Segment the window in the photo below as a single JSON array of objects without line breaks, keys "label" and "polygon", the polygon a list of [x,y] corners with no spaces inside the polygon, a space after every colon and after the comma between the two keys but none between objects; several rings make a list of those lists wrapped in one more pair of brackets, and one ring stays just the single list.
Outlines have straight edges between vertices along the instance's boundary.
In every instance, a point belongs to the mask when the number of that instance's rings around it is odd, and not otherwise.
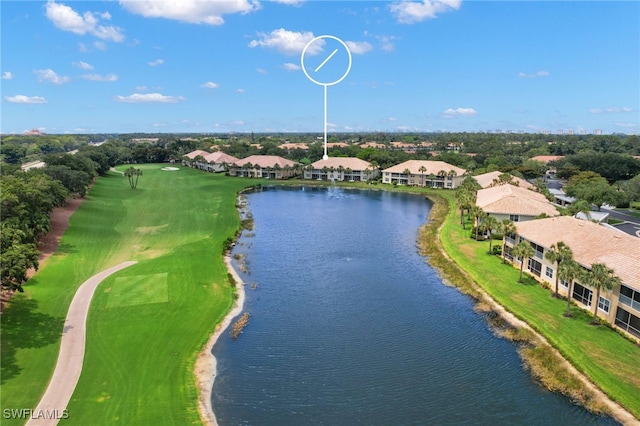
[{"label": "window", "polygon": [[628,312],[620,307],[618,307],[616,314],[615,324],[619,327],[633,335],[640,337],[640,318]]},{"label": "window", "polygon": [[553,269],[549,267],[546,267],[545,272],[545,276],[549,278],[553,278]]},{"label": "window", "polygon": [[573,297],[576,300],[589,308],[591,305],[592,294],[593,295],[592,291],[586,288],[581,285],[576,283],[574,286]]},{"label": "window", "polygon": [[528,262],[528,269],[534,274],[539,277],[540,277],[541,273],[541,267],[542,267],[541,263],[529,257]]},{"label": "window", "polygon": [[598,305],[598,309],[601,310],[606,313],[609,313],[610,307],[610,300],[600,296],[599,298]]},{"label": "window", "polygon": [[568,288],[569,284],[570,283],[565,280],[559,280],[559,285],[565,288]]},{"label": "window", "polygon": [[509,219],[514,222],[518,222],[519,220],[519,215],[511,215],[510,214]]},{"label": "window", "polygon": [[512,261],[513,261],[514,258],[512,254],[512,247],[505,245],[503,248],[504,257],[509,260]]},{"label": "window", "polygon": [[619,301],[621,303],[631,307],[636,310],[640,310],[640,292],[634,290],[624,285],[622,285],[620,290]]},{"label": "window", "polygon": [[531,247],[534,249],[535,253],[535,257],[542,259],[543,257],[544,249],[543,247],[532,242],[530,242]]}]

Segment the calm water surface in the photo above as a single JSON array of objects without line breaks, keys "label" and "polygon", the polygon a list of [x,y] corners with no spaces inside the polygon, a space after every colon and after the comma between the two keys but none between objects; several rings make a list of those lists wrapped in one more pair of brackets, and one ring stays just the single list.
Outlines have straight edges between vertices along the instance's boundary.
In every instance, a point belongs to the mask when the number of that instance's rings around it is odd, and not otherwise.
[{"label": "calm water surface", "polygon": [[249,324],[236,342],[226,332],[213,349],[219,365],[211,402],[220,425],[250,424],[255,425],[398,425],[451,424],[558,425],[615,424],[611,419],[593,416],[562,397],[540,388],[523,369],[514,344],[494,337],[482,315],[474,312],[471,300],[454,289],[444,286],[436,273],[416,251],[417,230],[427,219],[430,203],[422,197],[379,191],[352,191],[334,188],[270,188],[247,196],[256,229],[242,237],[233,254],[246,254],[248,273],[242,275],[248,292],[244,309],[252,314]]}]

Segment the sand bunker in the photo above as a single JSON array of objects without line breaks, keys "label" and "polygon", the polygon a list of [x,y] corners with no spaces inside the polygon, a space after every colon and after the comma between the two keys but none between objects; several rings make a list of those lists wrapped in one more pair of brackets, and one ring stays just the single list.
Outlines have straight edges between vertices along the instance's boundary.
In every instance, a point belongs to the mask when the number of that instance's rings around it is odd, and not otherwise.
[{"label": "sand bunker", "polygon": [[160,169],[163,171],[177,171],[180,169],[176,167],[164,167]]}]

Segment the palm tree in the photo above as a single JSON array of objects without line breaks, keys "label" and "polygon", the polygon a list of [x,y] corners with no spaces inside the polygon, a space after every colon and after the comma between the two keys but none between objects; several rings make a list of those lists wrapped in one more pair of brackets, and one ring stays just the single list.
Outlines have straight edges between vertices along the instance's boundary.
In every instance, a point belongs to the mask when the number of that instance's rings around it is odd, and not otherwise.
[{"label": "palm tree", "polygon": [[424,179],[424,171],[425,173],[427,169],[426,168],[424,165],[421,165],[418,170],[421,174],[421,185],[424,186],[425,186]]},{"label": "palm tree", "polygon": [[578,263],[571,258],[566,260],[565,260],[559,265],[557,275],[559,278],[568,283],[567,302],[567,306],[566,311],[564,315],[566,317],[571,317],[572,315],[570,310],[572,294],[573,285],[573,281],[580,276],[582,269]]},{"label": "palm tree", "polygon": [[488,254],[492,254],[492,244],[493,234],[495,230],[499,227],[499,221],[493,216],[488,215],[483,221],[482,224],[483,230],[489,233],[489,249]]},{"label": "palm tree", "polygon": [[502,264],[506,264],[505,250],[506,246],[505,240],[507,236],[512,235],[516,233],[516,227],[513,221],[509,219],[503,219],[498,225],[497,231],[503,234],[502,260]]},{"label": "palm tree", "polygon": [[411,171],[407,168],[405,169],[404,169],[403,173],[406,177],[407,181],[407,186],[409,182],[409,176],[411,175]]},{"label": "palm tree", "polygon": [[477,241],[478,237],[478,233],[480,225],[480,219],[481,219],[487,216],[487,215],[482,209],[482,208],[476,205],[473,205],[470,209],[469,213],[475,218],[475,238]]},{"label": "palm tree", "polygon": [[460,222],[464,230],[465,228],[464,213],[465,209],[469,209],[473,203],[472,196],[471,192],[462,187],[457,190],[456,195],[458,206],[460,209]]},{"label": "palm tree", "polygon": [[573,254],[571,248],[561,241],[551,245],[550,250],[545,253],[545,258],[550,261],[556,263],[555,290],[553,297],[559,298],[558,287],[559,279],[558,275],[558,271],[561,263],[565,261],[573,258]]},{"label": "palm tree", "polygon": [[520,268],[520,274],[518,282],[522,284],[522,279],[523,267],[525,260],[529,258],[535,254],[533,247],[529,243],[525,241],[520,241],[513,249],[513,254],[521,259]]},{"label": "palm tree", "polygon": [[597,317],[598,306],[601,289],[611,290],[616,286],[622,285],[620,278],[615,275],[615,271],[604,264],[597,263],[599,264],[592,264],[590,274],[594,275],[590,285],[596,288],[596,297],[594,303],[594,315],[590,324],[595,325],[599,324]]}]

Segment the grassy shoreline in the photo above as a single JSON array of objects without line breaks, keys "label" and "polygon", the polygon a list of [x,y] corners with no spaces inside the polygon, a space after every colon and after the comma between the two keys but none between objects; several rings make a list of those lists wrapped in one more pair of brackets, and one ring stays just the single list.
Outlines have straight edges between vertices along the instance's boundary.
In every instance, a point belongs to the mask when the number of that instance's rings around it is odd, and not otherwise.
[{"label": "grassy shoreline", "polygon": [[[589,313],[573,306],[574,318],[568,320],[561,315],[566,302],[550,298],[549,293],[532,279],[528,279],[526,286],[516,284],[518,271],[510,266],[502,265],[499,258],[487,255],[488,243],[477,242],[469,238],[469,226],[466,231],[461,228],[452,193],[432,193],[427,196],[434,202],[430,222],[420,229],[419,246],[431,265],[441,272],[443,279],[479,301],[478,310],[501,311],[500,316],[516,318],[514,323],[498,333],[521,344],[520,354],[526,367],[531,370],[533,376],[551,390],[562,393],[595,413],[609,413],[623,423],[637,422],[640,417],[640,379],[640,348],[607,326],[593,328],[587,324]],[[598,396],[598,389],[602,390],[610,400],[622,406],[624,410],[614,404],[608,404],[605,397]],[[485,294],[498,305],[490,305]],[[524,328],[517,325],[519,319],[525,324]],[[579,374],[587,379],[580,381]]]}]

